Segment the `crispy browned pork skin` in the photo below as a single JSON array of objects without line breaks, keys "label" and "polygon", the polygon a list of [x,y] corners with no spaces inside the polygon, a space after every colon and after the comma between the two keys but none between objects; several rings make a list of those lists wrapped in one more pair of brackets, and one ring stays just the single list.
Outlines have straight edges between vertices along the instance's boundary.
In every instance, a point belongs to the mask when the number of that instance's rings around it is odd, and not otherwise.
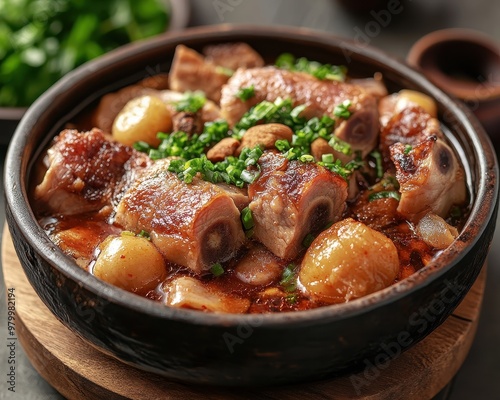
[{"label": "crispy browned pork skin", "polygon": [[444,137],[439,125],[439,121],[431,116],[420,107],[416,105],[412,105],[403,109],[399,112],[392,114],[390,119],[382,128],[380,134],[380,147],[385,157],[390,157],[390,146],[396,143],[401,143],[405,145],[417,145],[432,136],[442,140]]},{"label": "crispy browned pork skin", "polygon": [[163,159],[158,161],[138,178],[123,197],[117,208],[115,223],[127,230],[138,233],[142,230],[149,232],[151,239],[167,260],[186,267],[197,273],[209,269],[213,264],[225,261],[232,257],[242,244],[245,238],[241,225],[239,212],[230,196],[224,191],[215,185],[197,178],[188,184],[178,179],[174,173],[168,171],[169,160]]},{"label": "crispy browned pork skin", "polygon": [[[221,114],[231,126],[235,125],[245,113],[254,105],[265,100],[272,102],[279,98],[291,98],[294,106],[305,104],[307,108],[300,114],[308,118],[319,117],[326,115],[333,115],[335,107],[346,101],[351,103],[350,109],[353,113],[348,120],[342,121],[335,131],[336,136],[349,143],[354,151],[360,150],[364,157],[376,146],[379,126],[376,96],[361,86],[343,82],[319,80],[311,75],[299,72],[293,72],[269,66],[268,67],[248,69],[238,69],[222,89],[221,106]],[[246,101],[241,100],[237,95],[240,89],[253,86],[255,95],[250,99]]]},{"label": "crispy browned pork skin", "polygon": [[116,205],[127,188],[136,178],[138,173],[151,163],[148,156],[129,147],[110,140],[110,137],[98,129],[94,129],[88,132],[83,133],[76,130],[64,130],[56,137],[54,145],[48,150],[46,160],[47,170],[42,182],[35,188],[34,199],[42,212],[49,212],[61,215],[71,215],[99,211],[106,207],[110,210]]},{"label": "crispy browned pork skin", "polygon": [[[241,69],[235,72],[226,85],[222,88],[221,107],[221,114],[233,127],[251,107],[265,100],[273,102],[278,98],[292,98],[294,106],[305,104],[309,106],[300,114],[308,118],[320,117],[326,114],[332,114],[335,106],[340,104],[347,99],[356,105],[366,95],[365,91],[359,87],[344,83],[325,81],[321,81],[308,74],[284,70],[271,66],[261,68]],[[242,87],[254,87],[254,96],[245,101],[236,96]]]},{"label": "crispy browned pork skin", "polygon": [[260,159],[261,174],[257,180],[249,186],[250,208],[254,218],[254,236],[277,256],[286,259],[291,259],[297,256],[302,249],[302,242],[308,233],[317,233],[329,223],[336,221],[340,218],[345,208],[345,201],[347,197],[347,183],[338,175],[314,163],[303,163],[297,160],[289,161],[283,155],[268,151]]}]

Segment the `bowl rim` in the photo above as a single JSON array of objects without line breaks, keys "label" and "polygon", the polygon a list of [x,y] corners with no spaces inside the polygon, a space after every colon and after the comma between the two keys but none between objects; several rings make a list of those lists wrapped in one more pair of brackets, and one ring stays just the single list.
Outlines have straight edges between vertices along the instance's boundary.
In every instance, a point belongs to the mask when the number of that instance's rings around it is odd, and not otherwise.
[{"label": "bowl rim", "polygon": [[[45,261],[65,276],[104,301],[159,319],[169,319],[199,325],[221,325],[226,327],[253,324],[267,327],[311,323],[318,320],[347,319],[388,304],[425,287],[454,267],[475,244],[486,228],[494,213],[498,199],[498,167],[495,154],[490,140],[471,112],[463,103],[451,98],[419,72],[404,61],[371,46],[361,45],[350,39],[311,29],[280,26],[273,26],[220,24],[192,28],[124,46],[83,65],[66,75],[39,98],[27,111],[16,130],[7,152],[4,176],[6,206],[11,209],[11,215],[24,237]],[[31,209],[24,181],[29,160],[22,160],[24,148],[28,141],[32,125],[40,118],[58,94],[71,89],[74,78],[81,80],[91,76],[96,69],[121,60],[125,60],[145,50],[209,37],[214,42],[228,41],[235,37],[248,36],[259,38],[298,40],[302,42],[334,48],[341,46],[343,50],[359,54],[383,65],[413,83],[418,85],[434,97],[439,104],[446,104],[446,111],[453,113],[466,131],[477,161],[479,188],[471,208],[469,217],[457,240],[426,266],[405,279],[377,292],[349,302],[302,311],[262,314],[241,314],[209,313],[166,306],[105,283],[79,267],[50,240],[36,220]]]}]

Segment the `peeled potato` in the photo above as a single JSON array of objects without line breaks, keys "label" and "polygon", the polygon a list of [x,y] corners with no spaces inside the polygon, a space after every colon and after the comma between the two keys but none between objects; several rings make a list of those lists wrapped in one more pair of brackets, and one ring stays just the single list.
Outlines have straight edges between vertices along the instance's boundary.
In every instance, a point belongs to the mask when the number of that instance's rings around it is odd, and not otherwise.
[{"label": "peeled potato", "polygon": [[165,262],[161,254],[151,242],[145,238],[128,235],[110,236],[103,241],[100,246],[101,251],[93,267],[93,274],[97,277],[111,284],[131,292],[138,293],[144,293],[155,288],[166,276]]},{"label": "peeled potato", "polygon": [[119,142],[129,146],[138,141],[143,141],[152,146],[158,146],[160,141],[157,137],[157,132],[170,132],[172,128],[172,117],[170,112],[164,102],[157,97],[146,95],[130,100],[120,112],[115,119],[112,128],[112,136]]},{"label": "peeled potato", "polygon": [[437,118],[437,108],[435,100],[429,96],[423,93],[416,91],[404,89],[400,91],[398,95],[398,99],[396,105],[396,110],[401,110],[408,107],[409,103],[415,104],[421,107],[432,117]]},{"label": "peeled potato", "polygon": [[299,287],[311,298],[330,304],[341,303],[358,298],[382,289],[392,284],[398,275],[399,267],[399,262],[396,248],[391,240],[381,233],[355,220],[349,218],[336,223],[322,233],[316,238],[308,249],[303,259],[299,273]]}]

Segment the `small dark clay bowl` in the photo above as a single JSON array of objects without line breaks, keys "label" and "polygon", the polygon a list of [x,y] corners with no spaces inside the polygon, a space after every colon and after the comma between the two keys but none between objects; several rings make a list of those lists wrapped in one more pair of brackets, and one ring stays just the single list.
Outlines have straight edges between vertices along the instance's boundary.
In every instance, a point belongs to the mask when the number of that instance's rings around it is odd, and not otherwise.
[{"label": "small dark clay bowl", "polygon": [[[370,363],[374,365],[414,345],[441,324],[466,294],[483,266],[494,231],[497,210],[498,172],[495,155],[488,137],[468,109],[450,98],[419,73],[388,55],[369,47],[359,47],[347,40],[302,29],[223,25],[188,30],[122,48],[82,67],[62,79],[30,108],[17,129],[8,152],[5,174],[5,187],[8,223],[15,247],[29,280],[42,300],[64,325],[101,350],[131,365],[180,381],[217,385],[271,385],[317,379],[358,369]],[[472,198],[470,216],[457,240],[428,265],[409,278],[386,289],[350,303],[300,312],[259,315],[213,314],[167,307],[108,285],[80,269],[52,243],[34,218],[26,189],[33,174],[33,160],[48,142],[74,114],[101,95],[144,77],[149,71],[168,70],[176,44],[181,43],[199,50],[205,45],[232,41],[245,41],[270,60],[285,51],[324,62],[346,64],[354,76],[369,76],[381,71],[391,91],[407,88],[423,91],[436,99],[441,120],[453,132],[452,141],[464,163]]]},{"label": "small dark clay bowl", "polygon": [[409,64],[419,68],[434,83],[446,92],[465,102],[474,113],[494,142],[495,146],[500,146],[500,47],[490,36],[476,30],[453,28],[455,29],[444,29],[432,32],[419,39],[411,48],[407,57]]}]

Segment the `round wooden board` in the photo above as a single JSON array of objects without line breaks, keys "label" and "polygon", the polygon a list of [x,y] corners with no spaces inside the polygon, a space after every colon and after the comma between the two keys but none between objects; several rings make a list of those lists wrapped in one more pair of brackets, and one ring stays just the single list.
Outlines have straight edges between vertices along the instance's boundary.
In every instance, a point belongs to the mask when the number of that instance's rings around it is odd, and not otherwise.
[{"label": "round wooden board", "polygon": [[375,367],[368,367],[361,373],[344,377],[306,384],[267,388],[238,388],[234,389],[189,385],[170,381],[165,378],[138,370],[102,353],[72,333],[57,320],[36,295],[23,272],[12,244],[8,229],[4,229],[2,248],[3,269],[6,287],[15,288],[16,304],[16,333],[29,359],[39,374],[64,396],[70,399],[92,400],[105,399],[183,399],[187,398],[226,399],[260,398],[273,399],[331,398],[340,400],[349,399],[381,400],[400,399],[403,393],[405,399],[429,400],[448,384],[461,366],[471,346],[477,326],[486,277],[486,267],[467,296],[457,309],[441,326],[425,339],[395,359]]}]

